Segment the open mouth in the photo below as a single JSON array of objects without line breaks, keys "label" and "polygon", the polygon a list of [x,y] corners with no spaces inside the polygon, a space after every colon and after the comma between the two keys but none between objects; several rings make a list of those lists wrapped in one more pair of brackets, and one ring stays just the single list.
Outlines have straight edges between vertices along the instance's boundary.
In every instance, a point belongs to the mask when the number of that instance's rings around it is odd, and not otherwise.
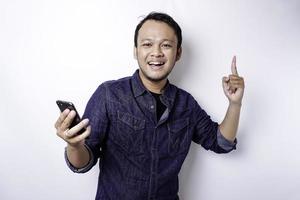
[{"label": "open mouth", "polygon": [[160,67],[164,65],[165,63],[165,62],[151,61],[147,63],[149,64],[148,65],[152,67]]}]

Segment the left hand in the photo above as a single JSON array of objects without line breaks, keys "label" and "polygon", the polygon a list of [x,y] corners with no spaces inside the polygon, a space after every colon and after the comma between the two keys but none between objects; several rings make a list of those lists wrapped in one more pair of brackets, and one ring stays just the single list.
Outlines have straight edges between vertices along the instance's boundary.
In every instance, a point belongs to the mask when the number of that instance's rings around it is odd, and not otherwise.
[{"label": "left hand", "polygon": [[223,90],[230,103],[235,104],[241,104],[243,96],[244,90],[244,80],[242,76],[241,78],[238,74],[236,66],[236,56],[234,56],[232,62],[231,66],[231,70],[232,74],[227,77],[223,77],[222,82],[223,86]]}]

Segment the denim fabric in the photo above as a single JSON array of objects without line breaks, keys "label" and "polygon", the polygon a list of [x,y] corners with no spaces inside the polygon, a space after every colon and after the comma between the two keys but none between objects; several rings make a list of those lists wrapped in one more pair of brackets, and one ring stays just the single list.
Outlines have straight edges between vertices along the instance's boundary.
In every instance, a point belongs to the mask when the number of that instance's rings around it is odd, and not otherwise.
[{"label": "denim fabric", "polygon": [[100,85],[89,100],[83,118],[89,118],[92,129],[91,136],[85,141],[92,158],[86,169],[76,170],[69,165],[73,171],[82,173],[87,171],[96,164],[99,157],[100,174],[98,181],[97,200],[144,200],[148,199],[165,200],[173,200],[178,199],[178,174],[185,159],[192,141],[201,145],[207,150],[211,150],[217,153],[226,153],[236,148],[236,140],[233,144],[225,139],[218,130],[218,124],[212,120],[189,93],[168,83],[160,97],[167,108],[158,121],[156,117],[156,101],[150,92],[146,90],[141,81],[137,70],[133,76],[106,82]]}]

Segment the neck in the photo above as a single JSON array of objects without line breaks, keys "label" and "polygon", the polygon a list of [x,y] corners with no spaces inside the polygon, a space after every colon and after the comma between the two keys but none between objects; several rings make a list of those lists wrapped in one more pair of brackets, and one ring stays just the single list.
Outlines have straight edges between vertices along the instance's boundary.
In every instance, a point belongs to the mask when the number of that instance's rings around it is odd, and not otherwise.
[{"label": "neck", "polygon": [[146,88],[148,90],[154,93],[161,94],[163,89],[165,86],[167,82],[167,79],[164,79],[160,81],[153,81],[149,80],[145,77],[142,77],[144,76],[140,74],[139,75],[143,84]]}]

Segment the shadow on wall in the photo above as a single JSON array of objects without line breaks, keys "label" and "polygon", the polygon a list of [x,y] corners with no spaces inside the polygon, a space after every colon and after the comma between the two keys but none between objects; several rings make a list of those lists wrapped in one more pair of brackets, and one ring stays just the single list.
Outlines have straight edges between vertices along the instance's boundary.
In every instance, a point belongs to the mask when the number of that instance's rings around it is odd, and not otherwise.
[{"label": "shadow on wall", "polygon": [[[203,169],[197,165],[195,161],[197,160],[197,163],[202,163],[203,157],[198,154],[205,151],[201,151],[201,146],[197,144],[192,143],[187,157],[182,167],[182,169],[179,175],[179,185],[180,183],[179,192],[180,198],[187,197],[189,196],[191,191],[190,188],[194,188],[194,182],[192,181],[194,173],[201,174],[203,173]],[[187,78],[192,76],[192,74],[196,72],[201,73],[201,67],[192,66],[196,64],[192,60],[201,60],[201,54],[196,56],[191,46],[186,41],[182,48],[183,48],[182,57],[175,66],[170,76],[171,83],[177,86],[183,85]],[[245,148],[243,140],[245,141],[248,134],[248,129],[242,126],[239,130],[238,139],[238,143],[237,150],[231,153],[230,156],[234,158],[241,158],[249,151]],[[189,90],[189,88],[186,89]]]},{"label": "shadow on wall", "polygon": [[[180,198],[183,198],[184,196],[188,196],[187,192],[189,192],[188,188],[193,188],[193,184],[191,180],[194,172],[197,171],[201,174],[201,168],[200,170],[198,166],[195,165],[196,156],[199,160],[199,157],[197,157],[197,153],[199,152],[199,146],[192,143],[187,157],[182,167],[181,171],[179,175],[179,194]],[[193,59],[194,61],[194,56],[193,51],[190,47],[189,43],[185,41],[185,42],[182,47],[182,54],[181,58],[176,64],[171,74],[170,75],[170,82],[175,85],[180,87],[185,81],[194,70],[192,64]],[[197,167],[197,169],[194,168]]]},{"label": "shadow on wall", "polygon": [[191,48],[190,50],[190,45],[185,42],[182,46],[182,54],[180,59],[176,64],[174,68],[169,77],[171,81],[171,83],[177,86],[177,85],[181,85],[180,83],[183,81],[192,70],[191,62],[193,55]]}]

